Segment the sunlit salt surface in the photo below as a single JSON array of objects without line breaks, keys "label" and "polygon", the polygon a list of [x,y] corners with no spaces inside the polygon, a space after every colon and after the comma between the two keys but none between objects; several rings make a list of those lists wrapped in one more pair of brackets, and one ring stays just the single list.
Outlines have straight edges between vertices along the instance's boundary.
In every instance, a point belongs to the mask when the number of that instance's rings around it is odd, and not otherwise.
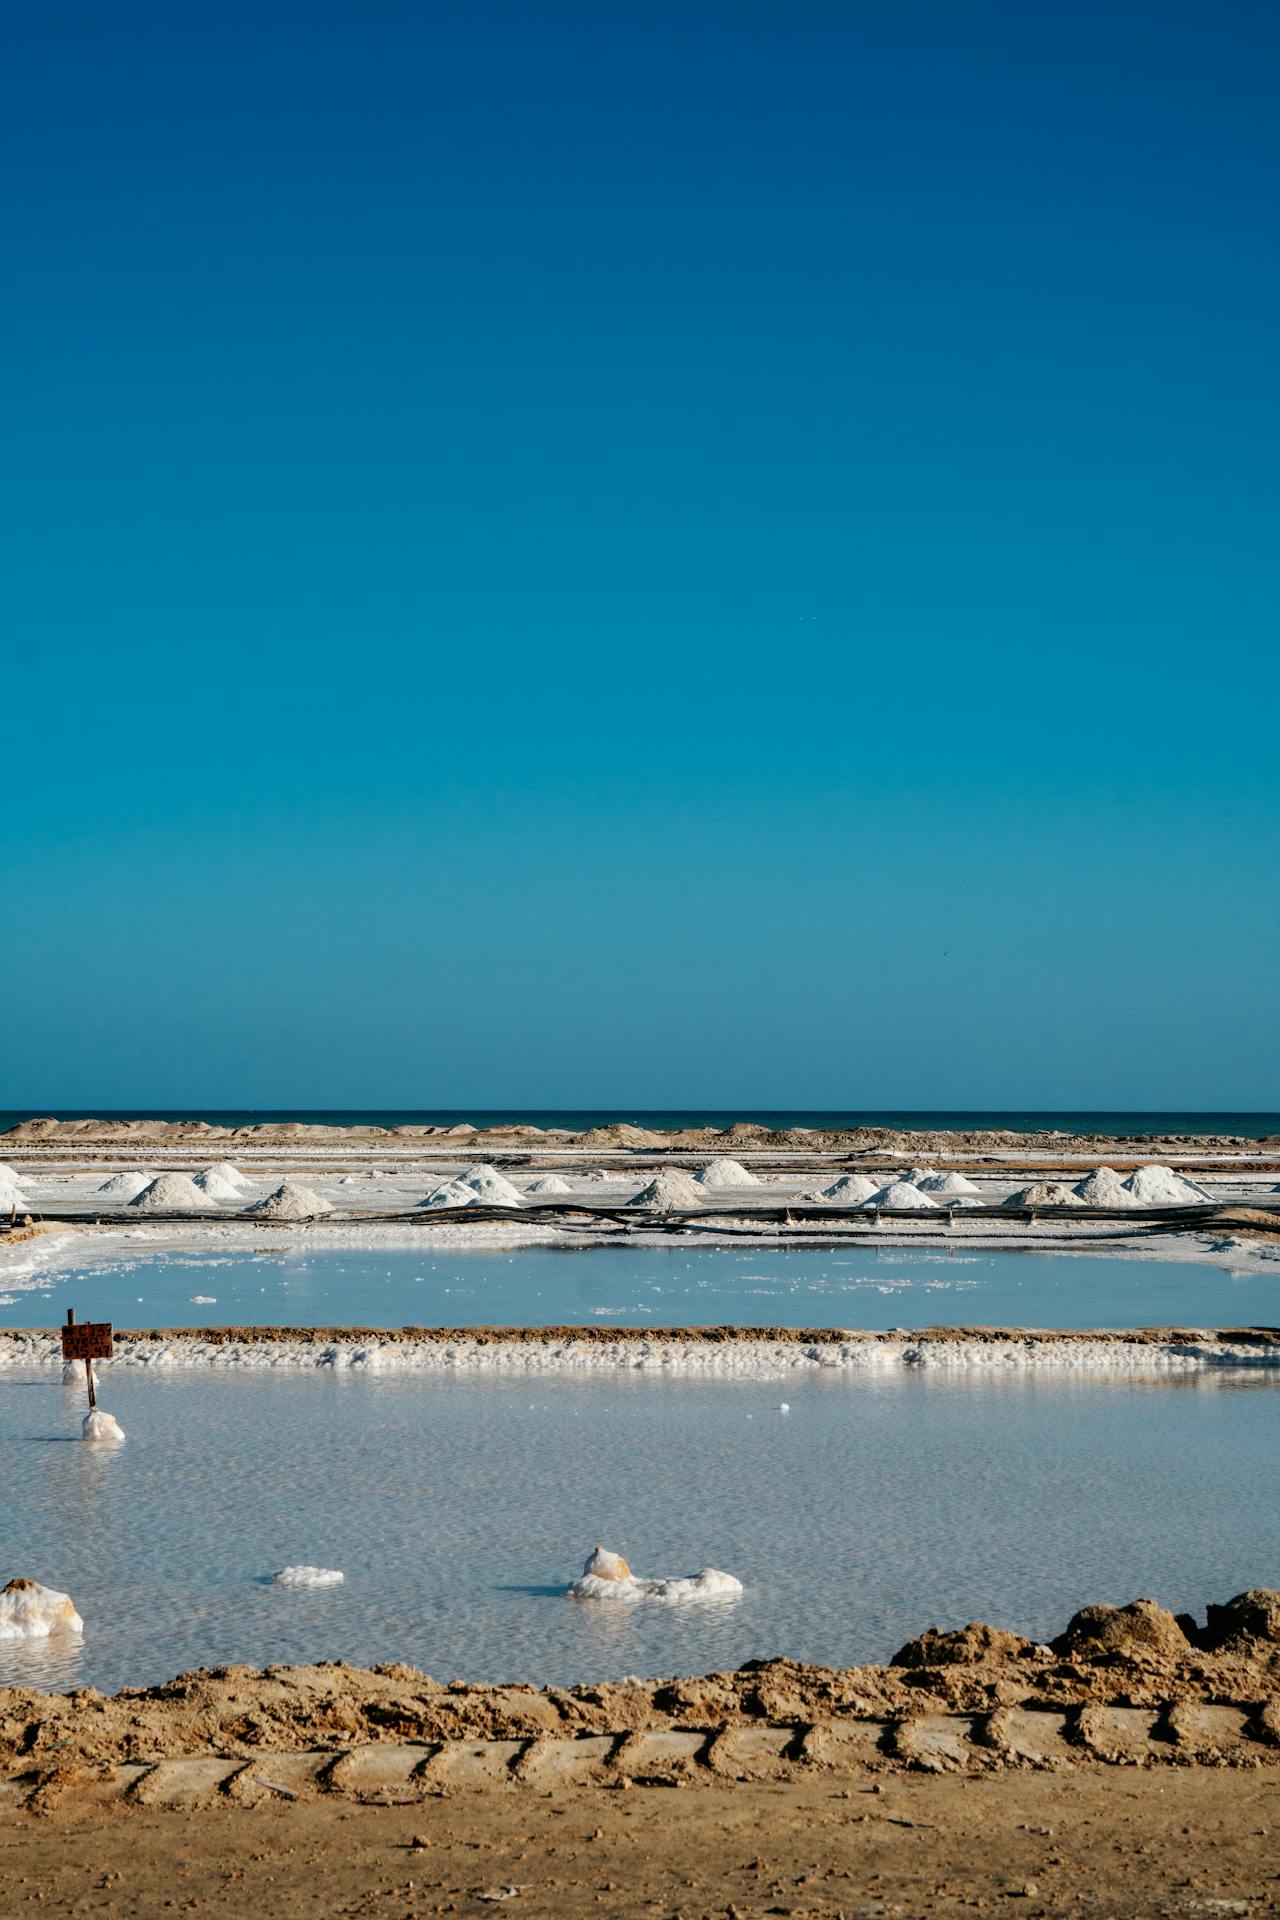
[{"label": "sunlit salt surface", "polygon": [[[836,1663],[884,1658],[921,1627],[984,1619],[1041,1637],[1058,1630],[1080,1602],[1150,1596],[1191,1611],[1254,1585],[1280,1586],[1280,1504],[1275,1500],[1280,1384],[1266,1374],[1203,1373],[1160,1382],[1014,1374],[997,1379],[908,1373],[793,1377],[782,1416],[775,1382],[615,1376],[601,1378],[112,1371],[100,1368],[130,1445],[98,1450],[79,1441],[85,1396],[50,1367],[0,1374],[4,1567],[71,1594],[84,1620],[84,1639],[0,1646],[0,1682],[114,1688],[217,1662],[409,1661],[437,1677],[556,1682],[729,1668],[760,1654]],[[563,1591],[601,1540],[645,1574],[718,1566],[743,1580],[742,1597],[692,1606],[591,1606],[566,1600]],[[298,1564],[344,1570],[342,1585],[293,1591],[270,1583],[271,1571]]]},{"label": "sunlit salt surface", "polygon": [[940,1323],[1109,1328],[1178,1323],[1197,1327],[1280,1323],[1280,1266],[1253,1272],[1223,1252],[1220,1264],[1089,1254],[1048,1254],[1024,1251],[724,1248],[675,1243],[671,1246],[454,1252],[303,1247],[291,1252],[128,1253],[122,1247],[78,1270],[38,1267],[0,1286],[0,1327],[54,1326],[72,1303],[81,1315],[135,1328],[225,1325],[632,1325],[642,1328],[715,1324],[855,1327],[878,1330]]}]

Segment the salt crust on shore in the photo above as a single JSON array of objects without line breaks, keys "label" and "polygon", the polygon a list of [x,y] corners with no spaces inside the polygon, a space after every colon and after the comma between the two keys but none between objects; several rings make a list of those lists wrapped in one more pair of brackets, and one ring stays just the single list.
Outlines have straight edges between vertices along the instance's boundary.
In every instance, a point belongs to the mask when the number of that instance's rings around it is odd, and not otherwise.
[{"label": "salt crust on shore", "polygon": [[34,1638],[44,1638],[56,1631],[83,1632],[83,1622],[68,1595],[29,1579],[15,1578],[0,1591],[0,1642]]},{"label": "salt crust on shore", "polygon": [[[1212,1339],[1207,1333],[1188,1342],[1042,1337],[1033,1329],[1023,1336],[970,1340],[858,1338],[825,1342],[742,1339],[707,1342],[644,1338],[603,1343],[554,1337],[541,1341],[354,1337],[329,1341],[213,1341],[197,1335],[165,1340],[116,1335],[113,1367],[384,1371],[442,1375],[482,1373],[603,1375],[644,1372],[720,1378],[769,1379],[820,1373],[886,1373],[906,1369],[974,1376],[1028,1371],[1116,1376],[1186,1374],[1214,1368],[1274,1370],[1280,1366],[1280,1347]],[[0,1368],[61,1363],[60,1340],[57,1334],[0,1332]]]}]

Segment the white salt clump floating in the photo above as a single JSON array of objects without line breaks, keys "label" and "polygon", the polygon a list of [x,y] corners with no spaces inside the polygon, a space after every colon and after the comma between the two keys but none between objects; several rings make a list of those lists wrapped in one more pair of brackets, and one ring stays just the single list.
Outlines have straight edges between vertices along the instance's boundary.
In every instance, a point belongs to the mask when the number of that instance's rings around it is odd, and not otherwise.
[{"label": "white salt clump floating", "polygon": [[125,1443],[126,1435],[113,1415],[95,1407],[87,1413],[82,1424],[82,1440],[91,1444],[115,1446]]},{"label": "white salt clump floating", "polygon": [[194,1176],[194,1184],[209,1198],[217,1200],[240,1200],[246,1184],[235,1168],[223,1164],[204,1168]]},{"label": "white salt clump floating", "polygon": [[778,1405],[778,1411],[783,1414],[789,1414],[791,1410],[790,1404],[784,1401]]},{"label": "white salt clump floating", "polygon": [[126,1169],[114,1174],[98,1187],[97,1192],[102,1195],[126,1203],[134,1201],[158,1177],[152,1169]]},{"label": "white salt clump floating", "polygon": [[129,1204],[138,1210],[167,1212],[204,1211],[207,1207],[207,1198],[187,1175],[176,1172],[166,1172],[159,1176],[140,1191]]},{"label": "white salt clump floating", "polygon": [[250,1206],[246,1212],[265,1218],[298,1221],[316,1217],[333,1211],[331,1204],[307,1187],[285,1180],[274,1192]]},{"label": "white salt clump floating", "polygon": [[1123,1184],[1137,1204],[1148,1206],[1163,1206],[1201,1204],[1212,1198],[1205,1190],[1166,1166],[1151,1164],[1139,1168]]},{"label": "white salt clump floating", "polygon": [[419,1209],[431,1210],[453,1208],[479,1204],[479,1197],[474,1189],[455,1179],[447,1182],[436,1188],[418,1203]]},{"label": "white salt clump floating", "polygon": [[1004,1208],[1066,1207],[1079,1207],[1085,1203],[1074,1189],[1062,1182],[1039,1182],[1018,1190],[1008,1196],[1001,1204]]},{"label": "white salt clump floating", "polygon": [[633,1196],[629,1205],[654,1211],[679,1211],[688,1208],[699,1208],[705,1205],[705,1193],[690,1175],[679,1169],[667,1169],[660,1171],[650,1183]]},{"label": "white salt clump floating", "polygon": [[726,1189],[754,1187],[761,1184],[756,1175],[734,1159],[721,1157],[713,1159],[697,1171],[695,1178],[700,1185],[715,1189]]},{"label": "white salt clump floating", "polygon": [[1108,1166],[1101,1166],[1075,1186],[1075,1192],[1078,1198],[1087,1205],[1102,1208],[1130,1207],[1138,1204],[1132,1193],[1116,1172]]},{"label": "white salt clump floating", "polygon": [[918,1183],[921,1191],[933,1194],[979,1196],[981,1190],[962,1173],[951,1171],[943,1174],[932,1174],[924,1178]]},{"label": "white salt clump floating", "polygon": [[469,1169],[461,1178],[464,1185],[470,1188],[484,1202],[495,1205],[520,1206],[523,1197],[515,1187],[491,1165],[481,1164]]},{"label": "white salt clump floating", "polygon": [[283,1568],[272,1576],[272,1584],[290,1588],[315,1588],[331,1586],[343,1583],[345,1576],[343,1572],[309,1565],[297,1565]]},{"label": "white salt clump floating", "polygon": [[0,1592],[0,1642],[47,1637],[57,1631],[83,1632],[83,1622],[68,1595],[23,1577],[10,1580]]},{"label": "white salt clump floating", "polygon": [[572,1190],[568,1182],[556,1175],[552,1174],[538,1179],[532,1183],[526,1191],[530,1195],[561,1195],[570,1193]]},{"label": "white salt clump floating", "polygon": [[190,1297],[190,1304],[217,1304],[217,1296],[195,1295]]},{"label": "white salt clump floating", "polygon": [[936,1209],[937,1202],[906,1181],[899,1179],[873,1193],[863,1204],[868,1207],[874,1206],[899,1210]]},{"label": "white salt clump floating", "polygon": [[697,1575],[662,1578],[644,1578],[633,1575],[627,1561],[622,1557],[598,1545],[585,1564],[582,1575],[566,1589],[567,1596],[576,1599],[604,1600],[629,1604],[648,1600],[665,1604],[734,1598],[742,1594],[744,1586],[736,1577],[713,1568],[704,1568]]}]

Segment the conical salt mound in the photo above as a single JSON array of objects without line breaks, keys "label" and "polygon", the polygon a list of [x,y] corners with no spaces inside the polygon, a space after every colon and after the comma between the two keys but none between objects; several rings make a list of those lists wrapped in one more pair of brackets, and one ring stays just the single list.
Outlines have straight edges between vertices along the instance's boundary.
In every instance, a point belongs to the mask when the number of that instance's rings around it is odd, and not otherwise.
[{"label": "conical salt mound", "polygon": [[926,1210],[936,1208],[937,1202],[906,1181],[897,1180],[870,1196],[863,1204],[868,1207],[874,1206],[894,1210]]},{"label": "conical salt mound", "polygon": [[712,1160],[702,1167],[695,1176],[696,1181],[703,1186],[714,1189],[727,1189],[755,1187],[762,1184],[755,1175],[733,1158],[720,1157]]},{"label": "conical salt mound", "polygon": [[208,1199],[187,1175],[176,1172],[168,1172],[160,1175],[141,1191],[130,1203],[132,1207],[144,1211],[172,1212],[191,1211],[207,1211]]},{"label": "conical salt mound", "polygon": [[194,1176],[194,1183],[209,1199],[239,1201],[243,1196],[243,1189],[240,1180],[232,1181],[217,1166],[204,1169]]},{"label": "conical salt mound", "polygon": [[1134,1196],[1115,1170],[1107,1166],[1101,1166],[1075,1186],[1076,1196],[1085,1204],[1097,1208],[1108,1209],[1130,1207],[1138,1204]]},{"label": "conical salt mound", "polygon": [[1211,1198],[1205,1190],[1166,1166],[1152,1164],[1137,1169],[1124,1184],[1137,1204],[1151,1207],[1202,1204]]},{"label": "conical salt mound", "polygon": [[1085,1203],[1074,1189],[1064,1183],[1056,1182],[1042,1182],[1032,1184],[1009,1195],[1001,1204],[1008,1208],[1062,1207],[1079,1207]]},{"label": "conical salt mound", "polygon": [[706,1193],[689,1175],[680,1169],[664,1168],[651,1182],[635,1195],[629,1204],[635,1207],[660,1212],[700,1208],[706,1205]]},{"label": "conical salt mound", "polygon": [[964,1175],[958,1172],[952,1171],[945,1173],[931,1175],[919,1182],[920,1190],[932,1194],[977,1196],[981,1190]]},{"label": "conical salt mound", "polygon": [[541,1178],[533,1182],[527,1190],[529,1196],[548,1196],[565,1195],[572,1191],[570,1184],[560,1177],[553,1174]]},{"label": "conical salt mound", "polygon": [[422,1210],[440,1210],[479,1205],[479,1197],[475,1190],[459,1180],[451,1180],[431,1191],[417,1206]]},{"label": "conical salt mound", "polygon": [[265,1218],[292,1221],[299,1221],[330,1213],[333,1209],[328,1202],[308,1188],[295,1183],[286,1181],[272,1193],[249,1207],[246,1212]]},{"label": "conical salt mound", "polygon": [[123,1204],[133,1202],[158,1177],[152,1169],[125,1169],[113,1175],[98,1187],[97,1192],[101,1195],[118,1201]]},{"label": "conical salt mound", "polygon": [[881,1189],[877,1181],[864,1174],[854,1174],[840,1177],[834,1183],[818,1191],[814,1197],[823,1201],[850,1206],[859,1205]]},{"label": "conical salt mound", "polygon": [[491,1165],[482,1164],[470,1168],[462,1177],[462,1183],[473,1191],[481,1201],[492,1205],[519,1206],[524,1196]]}]

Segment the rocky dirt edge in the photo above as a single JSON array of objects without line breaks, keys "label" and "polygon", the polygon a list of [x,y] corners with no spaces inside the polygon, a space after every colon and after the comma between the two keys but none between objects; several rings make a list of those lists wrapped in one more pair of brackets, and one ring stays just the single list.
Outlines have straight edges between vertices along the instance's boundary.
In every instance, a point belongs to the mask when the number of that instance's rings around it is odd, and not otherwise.
[{"label": "rocky dirt edge", "polygon": [[[808,1728],[853,1721],[884,1723],[889,1757],[913,1760],[913,1729],[937,1715],[986,1716],[982,1742],[989,1756],[1017,1758],[1016,1743],[1000,1739],[1003,1722],[1019,1711],[1067,1713],[1081,1757],[1125,1758],[1111,1709],[1155,1709],[1174,1758],[1180,1725],[1194,1726],[1196,1709],[1233,1708],[1257,1758],[1280,1747],[1280,1592],[1259,1589],[1209,1609],[1205,1626],[1144,1599],[1124,1607],[1088,1606],[1047,1646],[981,1623],[954,1632],[931,1629],[899,1650],[889,1665],[832,1670],[781,1660],[754,1661],[729,1674],[563,1688],[442,1684],[406,1665],[219,1668],[185,1673],[164,1685],[105,1696],[90,1689],[62,1696],[24,1688],[0,1689],[0,1773],[37,1778],[85,1765],[149,1764],[179,1756],[344,1751],[371,1743],[570,1740],[587,1736],[691,1732],[711,1737],[742,1726]],[[1183,1739],[1183,1757],[1211,1758]]]}]

